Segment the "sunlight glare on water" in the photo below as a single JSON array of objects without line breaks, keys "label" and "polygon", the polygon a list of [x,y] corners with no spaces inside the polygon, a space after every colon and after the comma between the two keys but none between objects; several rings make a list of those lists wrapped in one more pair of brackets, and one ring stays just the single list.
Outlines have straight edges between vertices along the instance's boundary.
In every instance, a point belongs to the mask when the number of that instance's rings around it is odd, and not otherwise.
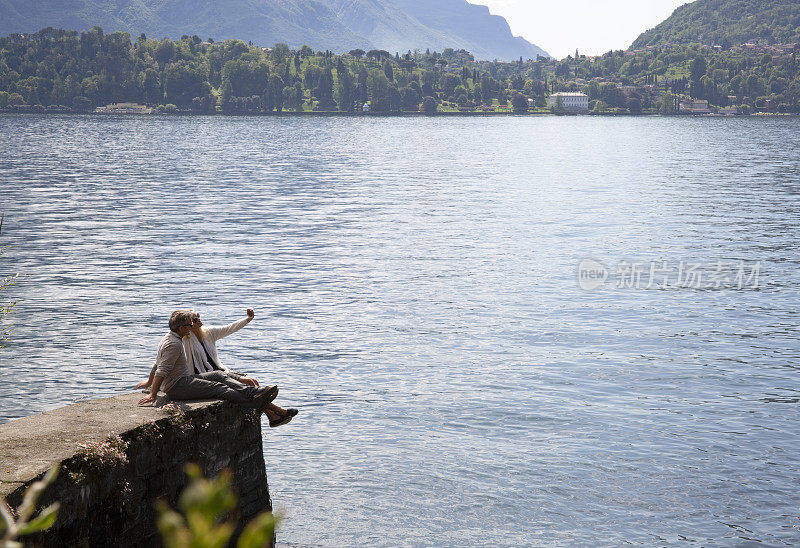
[{"label": "sunlight glare on water", "polygon": [[[20,281],[4,298],[19,298],[13,340],[0,354],[0,422],[86,399],[126,392],[148,372],[171,310],[191,305],[212,325],[230,322],[256,308],[256,321],[218,345],[225,364],[281,386],[280,403],[301,409],[290,426],[263,431],[271,495],[287,516],[277,537],[283,546],[662,545],[687,541],[706,546],[756,542],[787,546],[800,541],[794,525],[799,514],[798,272],[800,231],[800,120],[553,117],[444,118],[110,117],[0,115],[0,209],[4,214],[0,275],[20,271]],[[588,257],[612,268],[621,261],[761,262],[758,288],[615,288],[585,291],[578,286],[577,264]]]}]

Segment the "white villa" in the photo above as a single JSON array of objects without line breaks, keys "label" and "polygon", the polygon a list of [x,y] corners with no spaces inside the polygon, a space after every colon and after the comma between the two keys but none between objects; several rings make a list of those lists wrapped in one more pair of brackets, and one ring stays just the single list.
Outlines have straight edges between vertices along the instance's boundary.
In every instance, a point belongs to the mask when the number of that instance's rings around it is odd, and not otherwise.
[{"label": "white villa", "polygon": [[107,105],[104,107],[97,107],[95,110],[96,113],[119,114],[153,114],[153,109],[144,105],[138,104],[136,103],[124,102],[122,103],[114,103]]},{"label": "white villa", "polygon": [[712,112],[710,108],[707,100],[691,99],[682,99],[679,104],[679,111],[683,113],[698,114],[707,114]]},{"label": "white villa", "polygon": [[559,92],[550,95],[548,105],[551,109],[557,106],[559,96],[560,98],[565,112],[570,113],[588,113],[588,97],[586,94],[578,92]]}]

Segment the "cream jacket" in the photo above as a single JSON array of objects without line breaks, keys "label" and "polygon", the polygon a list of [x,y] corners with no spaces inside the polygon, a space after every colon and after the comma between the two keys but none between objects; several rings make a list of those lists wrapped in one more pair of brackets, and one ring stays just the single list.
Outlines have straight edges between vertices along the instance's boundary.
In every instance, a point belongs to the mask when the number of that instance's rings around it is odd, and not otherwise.
[{"label": "cream jacket", "polygon": [[151,383],[153,374],[163,377],[161,388],[164,392],[168,392],[177,380],[185,376],[191,376],[193,373],[187,361],[183,347],[181,338],[174,332],[171,331],[162,338],[159,347],[156,362],[153,367],[153,373],[151,373]]},{"label": "cream jacket", "polygon": [[219,359],[215,343],[218,340],[236,332],[241,329],[251,321],[251,318],[247,317],[243,319],[224,326],[204,328],[206,336],[201,343],[193,333],[191,333],[183,339],[184,350],[189,368],[193,373],[206,371],[203,367],[206,351],[215,362],[220,369],[234,373],[227,368]]}]

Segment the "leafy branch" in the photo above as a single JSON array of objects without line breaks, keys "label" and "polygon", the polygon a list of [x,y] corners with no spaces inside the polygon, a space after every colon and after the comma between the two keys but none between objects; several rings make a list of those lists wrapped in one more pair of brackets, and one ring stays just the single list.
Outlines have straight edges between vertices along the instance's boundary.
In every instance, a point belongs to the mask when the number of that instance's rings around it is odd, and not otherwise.
[{"label": "leafy branch", "polygon": [[19,537],[45,530],[52,526],[56,519],[60,504],[55,502],[40,512],[38,516],[33,517],[37,502],[44,489],[54,481],[58,474],[61,465],[57,464],[48,471],[43,479],[32,484],[26,491],[16,517],[13,509],[0,497],[0,542],[0,548],[21,548],[23,545],[15,540]]},{"label": "leafy branch", "polygon": [[[222,548],[228,545],[236,526],[235,522],[225,518],[236,506],[237,499],[230,486],[231,478],[230,472],[224,471],[216,478],[212,480],[203,477],[197,464],[189,464],[186,469],[191,481],[181,495],[179,502],[182,514],[171,509],[166,502],[160,501],[157,506],[159,514],[157,522],[164,544],[168,548]],[[251,520],[245,527],[236,544],[237,548],[257,548],[271,546],[276,524],[279,520],[270,512],[263,512]]]}]

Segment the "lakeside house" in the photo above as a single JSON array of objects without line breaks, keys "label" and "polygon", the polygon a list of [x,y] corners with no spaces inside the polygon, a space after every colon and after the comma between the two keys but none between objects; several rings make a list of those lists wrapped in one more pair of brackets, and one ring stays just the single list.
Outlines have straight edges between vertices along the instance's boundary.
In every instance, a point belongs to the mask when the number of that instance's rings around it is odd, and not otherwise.
[{"label": "lakeside house", "polygon": [[122,103],[114,103],[101,107],[97,107],[95,110],[96,113],[114,114],[153,114],[153,108],[136,103],[124,102]]},{"label": "lakeside house", "polygon": [[555,108],[560,96],[564,112],[578,114],[589,112],[588,105],[588,95],[578,92],[558,92],[550,95],[548,101],[548,106],[551,108]]},{"label": "lakeside house", "polygon": [[682,99],[679,104],[679,112],[689,114],[707,114],[712,112],[710,108],[707,100],[693,99]]}]

